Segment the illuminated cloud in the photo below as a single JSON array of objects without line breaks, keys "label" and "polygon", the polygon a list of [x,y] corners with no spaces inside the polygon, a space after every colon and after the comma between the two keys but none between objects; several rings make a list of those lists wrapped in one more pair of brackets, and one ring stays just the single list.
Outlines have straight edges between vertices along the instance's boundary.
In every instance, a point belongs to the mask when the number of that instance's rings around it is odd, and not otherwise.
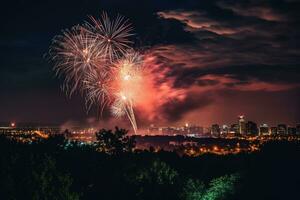
[{"label": "illuminated cloud", "polygon": [[189,31],[193,32],[197,30],[204,30],[212,32],[220,35],[233,34],[243,30],[242,28],[240,29],[235,29],[220,23],[217,21],[208,17],[205,12],[198,11],[176,10],[171,10],[169,11],[162,11],[157,13],[161,18],[168,19],[174,19],[179,21],[185,24],[186,26],[186,30]]},{"label": "illuminated cloud", "polygon": [[[232,106],[229,98],[236,97],[245,101],[244,97],[239,95],[246,92],[253,95],[263,93],[264,102],[272,94],[282,93],[299,90],[300,86],[298,79],[300,78],[297,74],[298,66],[299,49],[290,42],[289,38],[293,37],[287,22],[288,18],[271,8],[264,6],[260,7],[250,6],[246,8],[245,14],[241,14],[227,6],[217,3],[216,7],[225,11],[217,17],[208,11],[202,10],[181,9],[160,11],[157,14],[161,20],[174,20],[183,24],[184,30],[194,36],[195,41],[187,43],[159,44],[151,48],[148,53],[151,57],[152,66],[159,72],[155,75],[160,81],[154,84],[157,88],[166,83],[168,90],[157,92],[153,91],[155,97],[149,98],[149,106],[140,106],[141,110],[148,109],[145,116],[152,116],[147,120],[173,123],[177,123],[185,120],[198,121],[193,119],[207,121],[207,119],[198,115],[208,115],[210,122],[225,103]],[[245,110],[251,112],[239,105],[235,108],[231,108],[233,113],[238,113],[237,109]],[[230,97],[221,94],[232,93]],[[257,11],[257,16],[250,13]],[[233,9],[237,6],[230,3]],[[225,119],[216,117],[214,119],[223,120]],[[268,106],[274,105],[270,101]],[[228,17],[228,11],[232,15]],[[281,37],[287,38],[282,41]],[[226,17],[221,15],[225,13]],[[240,16],[240,20],[236,15]]]},{"label": "illuminated cloud", "polygon": [[287,17],[284,15],[274,10],[273,8],[264,6],[265,5],[243,5],[238,3],[234,4],[230,4],[225,2],[220,2],[219,4],[221,8],[228,9],[232,11],[238,15],[250,17],[255,17],[263,20],[270,21],[275,21],[279,22],[283,21],[287,21]]},{"label": "illuminated cloud", "polygon": [[300,87],[300,84],[275,83],[266,82],[259,80],[255,79],[251,79],[246,81],[243,81],[236,79],[229,75],[213,75],[209,74],[211,75],[207,75],[200,77],[198,81],[201,82],[211,83],[213,84],[208,84],[205,86],[200,86],[207,89],[218,90],[227,90],[250,91],[261,91],[276,92],[281,91],[288,90]]},{"label": "illuminated cloud", "polygon": [[[249,74],[245,76],[236,71],[237,69],[226,67],[231,62],[216,58],[206,59],[211,56],[210,54],[198,56],[200,52],[186,51],[187,47],[183,48],[178,48],[178,46],[165,46],[151,49],[146,55],[146,65],[151,70],[148,80],[145,80],[145,88],[147,92],[140,94],[141,101],[137,102],[138,116],[142,126],[146,126],[152,123],[158,122],[161,124],[169,124],[181,122],[191,116],[191,113],[203,112],[212,106],[217,106],[219,97],[218,94],[225,91],[248,92],[276,92],[292,90],[300,87],[299,83],[275,82],[267,78],[256,76],[249,71]],[[202,60],[208,60],[206,63]]]}]

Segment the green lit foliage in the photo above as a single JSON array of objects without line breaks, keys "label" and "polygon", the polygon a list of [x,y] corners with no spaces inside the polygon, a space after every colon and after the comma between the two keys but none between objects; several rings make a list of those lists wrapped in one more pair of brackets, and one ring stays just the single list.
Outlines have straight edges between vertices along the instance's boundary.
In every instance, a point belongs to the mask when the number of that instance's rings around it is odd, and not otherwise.
[{"label": "green lit foliage", "polygon": [[188,179],[183,189],[182,198],[184,200],[201,200],[205,194],[205,185],[201,182],[198,180]]},{"label": "green lit foliage", "polygon": [[110,130],[103,129],[96,133],[97,143],[97,148],[100,152],[104,152],[110,154],[118,154],[127,152],[131,152],[134,148],[135,146],[135,142],[134,137],[130,137],[127,135],[128,131],[124,129],[120,129],[116,127],[114,132]]},{"label": "green lit foliage", "polygon": [[176,193],[172,191],[176,190],[176,183],[178,179],[178,172],[172,168],[164,162],[159,160],[151,161],[150,165],[146,167],[136,170],[135,177],[131,179],[135,185],[137,190],[136,194],[138,198],[143,200],[150,199],[175,199]]},{"label": "green lit foliage", "polygon": [[209,188],[206,192],[206,194],[203,199],[204,200],[217,200],[224,199],[227,195],[232,194],[234,193],[235,185],[239,178],[239,176],[235,174],[236,175],[229,175],[223,176],[219,178],[213,179],[210,183]]},{"label": "green lit foliage", "polygon": [[177,171],[176,171],[168,166],[166,163],[159,160],[154,160],[156,161],[151,162],[151,164],[149,167],[139,170],[136,177],[136,180],[141,183],[157,184],[161,185],[166,184],[174,184],[176,179],[178,175]]},{"label": "green lit foliage", "polygon": [[227,175],[214,179],[210,182],[208,187],[206,187],[203,183],[198,180],[188,179],[183,189],[182,195],[181,196],[183,200],[220,200],[224,199],[229,195],[234,193],[235,189],[235,183],[238,181],[239,177],[236,173],[232,175]]},{"label": "green lit foliage", "polygon": [[32,169],[32,173],[28,183],[30,186],[29,194],[32,200],[38,200],[42,199],[47,200],[58,200],[62,199],[67,200],[75,200],[80,199],[78,195],[70,190],[73,181],[70,176],[57,171],[55,162],[51,157],[46,156],[46,157],[42,159],[41,163],[34,163],[34,169]]}]

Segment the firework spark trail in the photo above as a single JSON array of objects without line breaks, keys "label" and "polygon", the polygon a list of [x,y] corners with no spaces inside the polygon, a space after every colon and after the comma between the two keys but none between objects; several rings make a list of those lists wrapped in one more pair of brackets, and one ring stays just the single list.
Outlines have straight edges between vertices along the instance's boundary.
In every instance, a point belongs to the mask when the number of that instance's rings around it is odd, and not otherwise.
[{"label": "firework spark trail", "polygon": [[137,129],[137,125],[133,108],[138,96],[142,94],[143,66],[143,57],[137,52],[133,51],[129,51],[129,52],[125,54],[123,58],[119,59],[114,65],[114,71],[113,69],[117,91],[115,94],[117,100],[115,104],[114,104],[112,108],[112,112],[116,117],[120,117],[126,114],[130,121],[132,125],[135,133]]},{"label": "firework spark trail", "polygon": [[111,108],[112,114],[117,117],[120,117],[126,115],[128,118],[132,126],[135,133],[137,133],[137,124],[135,119],[135,115],[133,109],[133,104],[132,99],[128,98],[124,93],[120,93],[116,94],[116,99]]}]

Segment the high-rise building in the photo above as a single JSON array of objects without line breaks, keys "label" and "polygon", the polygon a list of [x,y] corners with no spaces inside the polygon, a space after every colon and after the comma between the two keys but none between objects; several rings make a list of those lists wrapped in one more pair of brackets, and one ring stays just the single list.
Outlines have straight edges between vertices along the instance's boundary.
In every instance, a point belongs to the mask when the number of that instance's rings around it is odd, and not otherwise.
[{"label": "high-rise building", "polygon": [[258,133],[258,128],[256,123],[251,121],[248,121],[246,124],[246,133],[250,135],[257,135]]},{"label": "high-rise building", "polygon": [[295,127],[288,127],[287,132],[289,135],[296,135],[296,131],[297,132]]},{"label": "high-rise building", "polygon": [[271,135],[277,135],[277,127],[271,127],[270,130]]},{"label": "high-rise building", "polygon": [[189,127],[189,132],[192,134],[198,135],[202,135],[203,133],[203,127],[198,126],[194,125],[193,125]]},{"label": "high-rise building", "polygon": [[185,123],[185,124],[182,129],[183,129],[183,134],[189,134],[190,132],[190,127],[189,123]]},{"label": "high-rise building", "polygon": [[296,134],[300,135],[300,124],[297,124],[296,129]]},{"label": "high-rise building", "polygon": [[259,131],[259,135],[269,135],[269,128],[267,124],[262,124],[261,126],[260,124]]},{"label": "high-rise building", "polygon": [[287,134],[287,125],[285,124],[278,124],[277,129],[277,133],[282,135]]},{"label": "high-rise building", "polygon": [[221,130],[221,135],[227,135],[229,131],[229,127],[226,125],[222,125]]},{"label": "high-rise building", "polygon": [[230,133],[233,134],[239,134],[239,124],[232,124],[230,127]]},{"label": "high-rise building", "polygon": [[240,115],[238,119],[239,125],[239,134],[245,134],[246,132],[246,123],[243,115],[241,115],[241,117]]},{"label": "high-rise building", "polygon": [[216,136],[220,136],[220,126],[217,124],[213,124],[211,128],[211,135]]}]

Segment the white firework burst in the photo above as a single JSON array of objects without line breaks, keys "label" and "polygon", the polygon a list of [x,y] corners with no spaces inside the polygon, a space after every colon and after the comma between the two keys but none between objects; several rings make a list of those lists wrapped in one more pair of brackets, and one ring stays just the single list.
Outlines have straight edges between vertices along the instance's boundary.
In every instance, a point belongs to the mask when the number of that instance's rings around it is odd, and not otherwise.
[{"label": "white firework burst", "polygon": [[115,19],[111,19],[106,12],[103,12],[100,19],[95,19],[94,17],[90,17],[91,23],[87,22],[83,27],[90,33],[90,36],[98,41],[99,49],[100,47],[107,58],[111,61],[124,55],[130,47],[129,45],[133,42],[128,38],[134,34],[131,33],[133,29],[130,23],[123,16],[119,15]]},{"label": "white firework burst", "polygon": [[53,40],[52,45],[50,49],[50,54],[55,63],[54,68],[58,76],[65,76],[63,87],[67,93],[71,95],[75,90],[82,87],[82,81],[86,73],[93,70],[98,67],[99,67],[99,63],[103,62],[104,57],[102,52],[97,46],[97,41],[89,36],[86,31],[79,26],[76,26],[68,30],[63,31],[62,35],[56,36]]}]

